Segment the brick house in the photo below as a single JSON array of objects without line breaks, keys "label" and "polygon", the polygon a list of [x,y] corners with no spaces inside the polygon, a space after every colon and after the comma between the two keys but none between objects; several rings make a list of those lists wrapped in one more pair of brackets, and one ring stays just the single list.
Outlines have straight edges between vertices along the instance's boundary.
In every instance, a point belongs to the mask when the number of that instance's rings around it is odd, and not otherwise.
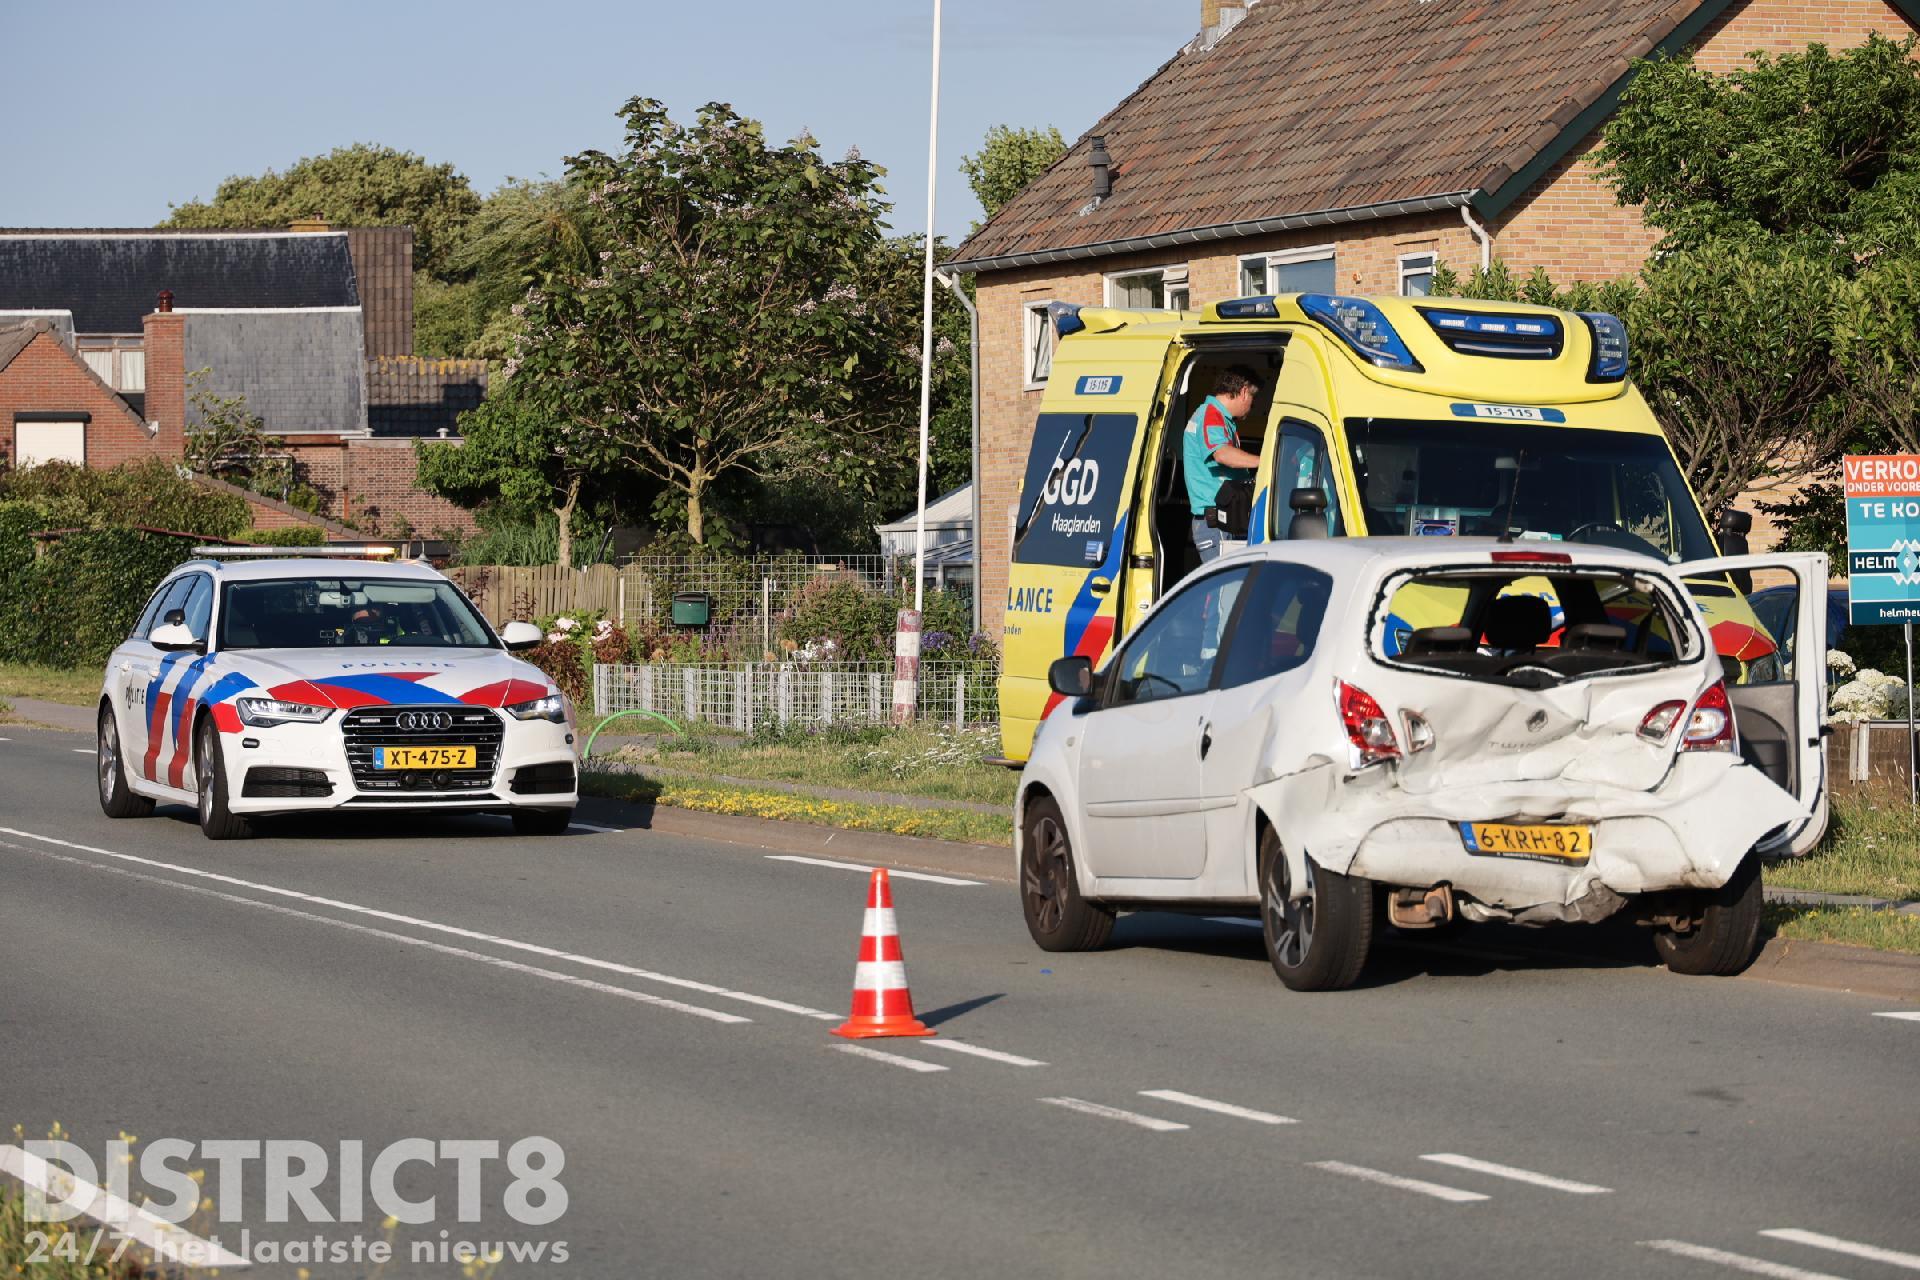
[{"label": "brick house", "polygon": [[980,581],[984,627],[997,634],[1005,592],[1011,509],[1052,352],[1046,303],[1192,308],[1225,298],[1268,292],[1425,293],[1436,260],[1467,268],[1500,257],[1520,275],[1542,266],[1557,280],[1604,279],[1636,272],[1658,237],[1597,178],[1591,155],[1639,56],[1690,48],[1709,71],[1735,70],[1750,50],[1790,51],[1818,41],[1843,49],[1877,32],[1900,40],[1920,25],[1920,0],[1520,0],[1467,4],[1369,0],[1311,7],[1272,0],[1237,6],[1202,0],[1202,31],[961,246],[947,269],[975,275],[981,331]]},{"label": "brick house", "polygon": [[[413,437],[453,434],[459,414],[485,395],[486,365],[479,360],[425,360],[412,355],[412,232],[403,226],[338,230],[315,220],[281,231],[27,230],[0,231],[0,323],[38,323],[31,364],[74,372],[50,347],[64,342],[93,377],[89,392],[109,391],[122,403],[57,432],[45,425],[73,408],[50,387],[22,372],[0,371],[0,454],[22,463],[58,457],[99,467],[151,452],[177,457],[198,413],[188,401],[187,375],[206,368],[208,390],[219,396],[242,395],[270,432],[283,438],[303,480],[323,494],[329,515],[384,533],[472,530],[472,513],[414,488]],[[9,424],[22,422],[33,447],[23,450]],[[125,435],[129,413],[145,440]]]}]

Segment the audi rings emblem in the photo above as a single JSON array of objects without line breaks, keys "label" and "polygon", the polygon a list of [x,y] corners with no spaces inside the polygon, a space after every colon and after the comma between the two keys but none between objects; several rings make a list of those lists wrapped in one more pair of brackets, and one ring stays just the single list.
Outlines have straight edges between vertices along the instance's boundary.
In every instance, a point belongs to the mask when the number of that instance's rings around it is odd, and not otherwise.
[{"label": "audi rings emblem", "polygon": [[446,730],[452,727],[453,719],[451,713],[440,711],[427,711],[413,712],[400,712],[395,719],[398,728],[409,731]]}]

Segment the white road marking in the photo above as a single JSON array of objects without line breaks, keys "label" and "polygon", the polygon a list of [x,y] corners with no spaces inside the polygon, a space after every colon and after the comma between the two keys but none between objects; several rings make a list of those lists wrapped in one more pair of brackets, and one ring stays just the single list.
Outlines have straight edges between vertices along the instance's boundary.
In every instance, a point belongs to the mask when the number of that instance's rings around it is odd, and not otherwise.
[{"label": "white road marking", "polygon": [[943,1064],[929,1062],[853,1044],[840,1044],[832,1046],[842,1052],[882,1062],[923,1073],[948,1071],[948,1067]]},{"label": "white road marking", "polygon": [[[802,864],[869,874],[877,868],[870,865],[852,863],[794,855],[764,855],[770,860]],[[985,882],[979,881],[889,868],[889,877],[958,886],[978,886]]]},{"label": "white road marking", "polygon": [[1714,1263],[1751,1274],[1771,1277],[1775,1280],[1844,1280],[1829,1274],[1809,1271],[1726,1251],[1674,1240],[1653,1240],[1638,1242],[1643,1246],[1695,1260]]},{"label": "white road marking", "polygon": [[1589,1195],[1611,1193],[1611,1188],[1564,1179],[1519,1168],[1485,1161],[1462,1155],[1449,1153],[1425,1154],[1420,1159],[1574,1194]]},{"label": "white road marking", "polygon": [[1920,1272],[1920,1255],[1877,1247],[1800,1229],[1767,1229],[1760,1232],[1760,1236],[1788,1241]]},{"label": "white road marking", "polygon": [[1038,1101],[1085,1114],[1119,1121],[1157,1132],[1170,1132],[1190,1129],[1188,1125],[1070,1097],[1046,1097]]},{"label": "white road marking", "polygon": [[596,833],[619,833],[627,829],[575,822],[569,824],[569,830],[579,830]]},{"label": "white road marking", "polygon": [[1450,1202],[1461,1203],[1488,1200],[1486,1195],[1449,1186],[1400,1176],[1369,1168],[1336,1161],[1313,1162],[1311,1167],[1395,1188],[1414,1192]]},{"label": "white road marking", "polygon": [[70,751],[74,753],[92,755],[96,754],[95,749],[89,748],[71,748]]},{"label": "white road marking", "polygon": [[944,1049],[1020,1067],[1042,1067],[1049,1064],[1041,1061],[983,1047],[959,1040],[944,1038],[936,1038],[923,1041],[925,1045]]},{"label": "white road marking", "polygon": [[1233,1117],[1270,1125],[1281,1125],[1298,1123],[1296,1119],[1276,1114],[1252,1109],[1170,1089],[1140,1091],[1141,1095],[1192,1107]]},{"label": "white road marking", "polygon": [[315,895],[184,866],[147,859],[15,829],[0,827],[0,834],[17,836],[149,867],[166,870],[355,913],[397,924],[402,924],[568,962],[636,978],[820,1020],[839,1021],[841,1016],[801,1005],[521,941]]},{"label": "white road marking", "polygon": [[0,1145],[0,1169],[44,1193],[55,1203],[72,1201],[80,1212],[120,1234],[138,1241],[169,1262],[192,1267],[248,1267],[251,1261],[163,1219],[94,1184],[75,1179],[69,1172],[15,1145]]},{"label": "white road marking", "polygon": [[1238,917],[1203,917],[1210,922],[1259,929],[1263,927],[1262,921],[1250,919]]},{"label": "white road marking", "polygon": [[1920,1021],[1920,1012],[1910,1011],[1901,1011],[1897,1012],[1878,1012],[1873,1015],[1879,1017],[1903,1020]]},{"label": "white road marking", "polygon": [[495,967],[727,1024],[751,1023],[751,1018],[710,1009],[477,952],[259,900],[116,867],[109,867],[42,850],[0,842],[0,847],[11,848],[41,857],[316,923],[421,948]]}]

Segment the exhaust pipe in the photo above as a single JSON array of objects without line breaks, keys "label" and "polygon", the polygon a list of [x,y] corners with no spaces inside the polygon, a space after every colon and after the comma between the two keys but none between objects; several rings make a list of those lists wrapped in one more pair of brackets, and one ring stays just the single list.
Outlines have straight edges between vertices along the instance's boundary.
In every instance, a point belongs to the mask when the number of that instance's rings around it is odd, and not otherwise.
[{"label": "exhaust pipe", "polygon": [[1424,890],[1411,887],[1400,887],[1393,889],[1388,898],[1388,912],[1390,924],[1401,929],[1428,929],[1450,922],[1454,918],[1455,907],[1450,885],[1443,883]]}]

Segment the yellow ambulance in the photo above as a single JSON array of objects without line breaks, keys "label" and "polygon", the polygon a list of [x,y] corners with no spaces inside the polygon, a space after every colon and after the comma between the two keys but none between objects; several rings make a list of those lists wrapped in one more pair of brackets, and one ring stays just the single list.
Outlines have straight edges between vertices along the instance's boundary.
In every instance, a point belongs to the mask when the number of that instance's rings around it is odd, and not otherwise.
[{"label": "yellow ambulance", "polygon": [[[1649,554],[1676,565],[1745,552],[1746,516],[1726,512],[1716,541],[1656,419],[1629,377],[1626,327],[1612,315],[1458,299],[1300,295],[1235,298],[1190,313],[1054,306],[1052,318],[1059,339],[1014,509],[999,691],[1004,757],[1024,761],[1039,722],[1059,699],[1046,682],[1051,661],[1075,653],[1099,662],[1165,590],[1198,566],[1182,456],[1183,431],[1225,369],[1247,366],[1262,382],[1259,396],[1240,424],[1241,446],[1260,457],[1246,529],[1227,532],[1248,542],[1343,535],[1506,536],[1522,542],[1586,542]],[[1730,671],[1777,679],[1777,646],[1724,575],[1695,587],[1717,648]],[[1410,617],[1390,622],[1390,638],[1424,625]]]}]

